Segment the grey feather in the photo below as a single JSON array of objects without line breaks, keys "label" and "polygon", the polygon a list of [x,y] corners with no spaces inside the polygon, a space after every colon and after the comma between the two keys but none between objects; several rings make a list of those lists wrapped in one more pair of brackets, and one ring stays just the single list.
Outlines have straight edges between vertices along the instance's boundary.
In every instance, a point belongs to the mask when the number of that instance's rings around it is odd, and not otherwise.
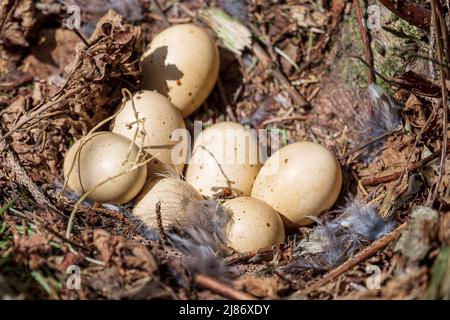
[{"label": "grey feather", "polygon": [[344,262],[363,246],[364,242],[376,240],[390,232],[395,226],[395,222],[391,220],[385,220],[378,214],[377,210],[374,206],[365,204],[358,199],[350,198],[347,202],[346,206],[340,209],[337,217],[330,221],[321,222],[317,218],[313,217],[318,223],[309,236],[301,241],[294,249],[294,261],[288,265],[280,267],[280,270],[284,272],[300,272],[307,269],[322,270],[328,270],[337,266]]},{"label": "grey feather", "polygon": [[172,245],[184,253],[184,264],[191,273],[204,273],[219,278],[223,278],[228,270],[224,260],[220,257],[222,253],[222,249],[227,242],[226,231],[226,227],[229,217],[229,212],[219,204],[212,200],[191,200],[188,205],[188,209],[185,215],[179,219],[173,227],[172,231],[168,232],[168,237]]},{"label": "grey feather", "polygon": [[360,144],[364,144],[372,141],[377,140],[369,145],[361,155],[366,162],[370,162],[379,155],[381,147],[385,142],[388,136],[394,132],[398,128],[401,123],[401,119],[399,113],[400,109],[394,102],[392,98],[379,86],[373,84],[368,87],[372,105],[372,114],[370,114],[368,108],[363,108],[356,118],[356,130],[358,139]]}]

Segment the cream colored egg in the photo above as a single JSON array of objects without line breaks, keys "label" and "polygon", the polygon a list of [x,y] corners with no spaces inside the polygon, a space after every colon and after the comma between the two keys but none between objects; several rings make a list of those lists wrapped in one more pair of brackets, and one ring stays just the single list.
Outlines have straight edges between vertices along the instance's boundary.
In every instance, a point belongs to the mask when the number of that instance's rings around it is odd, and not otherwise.
[{"label": "cream colored egg", "polygon": [[[98,132],[87,138],[83,138],[77,141],[69,150],[66,155],[64,163],[64,175],[68,182],[68,188],[80,194],[84,194],[94,188],[97,187],[94,191],[89,194],[88,198],[94,201],[105,203],[123,204],[128,202],[136,196],[144,185],[147,175],[147,169],[145,165],[129,172],[133,167],[133,162],[137,160],[138,152],[138,147],[127,138],[117,134],[109,132]],[[115,178],[103,184],[104,182],[113,177]]]},{"label": "cream colored egg", "polygon": [[301,226],[313,223],[307,216],[316,216],[332,207],[339,195],[342,183],[342,175],[340,166],[333,154],[321,145],[310,142],[298,142],[285,146],[279,150],[267,160],[257,177],[252,190],[252,197],[258,198],[266,202],[281,214],[284,219],[286,227]]},{"label": "cream colored egg", "polygon": [[144,223],[149,227],[156,228],[157,224],[156,207],[159,201],[161,204],[161,217],[164,227],[174,223],[190,210],[190,203],[194,200],[202,200],[203,198],[192,186],[178,178],[163,178],[151,182],[144,187],[139,200],[136,204],[133,210],[133,214],[137,216]]},{"label": "cream colored egg", "polygon": [[[167,171],[167,167],[174,169],[180,174],[183,172],[185,159],[185,155],[174,152],[172,152],[179,141],[175,138],[179,136],[176,132],[180,130],[185,131],[185,125],[182,117],[178,109],[163,96],[153,91],[139,91],[133,95],[134,106],[138,114],[137,117],[140,121],[139,128],[135,141],[138,146],[143,145],[146,151],[155,158],[148,163],[148,178],[153,179],[159,174]],[[115,119],[113,125],[112,132],[122,135],[132,140],[138,127],[131,100],[129,100]]]},{"label": "cream colored egg", "polygon": [[283,223],[279,215],[274,209],[264,202],[260,200],[248,197],[238,197],[225,202],[223,206],[231,211],[231,217],[227,227],[227,235],[230,246],[240,252],[246,252],[253,251],[273,246],[277,246],[285,241],[285,232]]},{"label": "cream colored egg", "polygon": [[155,37],[141,59],[141,64],[143,72],[143,88],[149,90],[155,90],[166,97],[181,110],[183,117],[189,116],[204,102],[212,90],[218,77],[220,63],[218,50],[214,42],[205,29],[193,24],[180,24],[167,28]]},{"label": "cream colored egg", "polygon": [[261,167],[259,160],[259,147],[256,133],[248,130],[240,124],[232,122],[220,122],[206,129],[200,133],[195,141],[193,149],[193,153],[186,171],[186,181],[190,184],[205,196],[210,196],[219,193],[225,189],[231,190],[236,196],[249,196],[255,179]]}]

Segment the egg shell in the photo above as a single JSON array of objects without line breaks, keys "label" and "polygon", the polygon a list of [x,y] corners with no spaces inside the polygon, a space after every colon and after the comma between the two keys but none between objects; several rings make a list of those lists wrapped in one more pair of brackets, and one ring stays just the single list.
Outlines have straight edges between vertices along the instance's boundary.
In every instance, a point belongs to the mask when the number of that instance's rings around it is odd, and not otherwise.
[{"label": "egg shell", "polygon": [[258,140],[256,134],[237,123],[231,122],[222,122],[213,125],[200,133],[195,141],[193,149],[193,153],[186,170],[186,181],[199,191],[203,195],[209,197],[225,189],[230,189],[236,196],[249,196],[251,192],[253,183],[261,167],[258,154],[259,150]]},{"label": "egg shell", "polygon": [[[174,169],[180,174],[183,173],[185,158],[175,153],[172,156],[172,150],[178,141],[173,141],[177,136],[172,134],[177,130],[184,130],[185,126],[184,121],[178,109],[166,98],[158,93],[153,91],[144,90],[133,94],[134,107],[138,113],[138,118],[141,122],[140,128],[145,129],[145,133],[140,129],[135,141],[138,146],[142,145],[142,139],[144,136],[143,146],[148,153],[156,158],[152,160],[148,163],[148,179],[154,179],[161,173],[167,171],[167,167]],[[123,108],[115,118],[112,128],[112,132],[122,135],[130,139],[133,139],[137,126],[136,121],[131,100],[128,100]],[[134,123],[132,126],[128,125]]]},{"label": "egg shell", "polygon": [[189,201],[196,200],[202,200],[203,198],[194,188],[184,181],[178,178],[164,178],[162,179],[158,179],[146,184],[133,210],[133,214],[137,216],[146,225],[153,228],[157,228],[156,204],[161,201],[161,218],[164,228],[176,222],[182,215],[187,213]]},{"label": "egg shell", "polygon": [[[106,180],[130,169],[138,154],[138,147],[132,141],[125,137],[111,132],[98,132],[87,138],[83,138],[77,141],[67,152],[64,163],[64,175],[67,180],[68,176],[68,188],[80,194],[84,194]],[[92,200],[103,203],[108,203],[123,204],[128,202],[136,196],[144,185],[147,175],[147,167],[144,165],[136,169],[111,180],[100,186],[87,197]],[[127,155],[132,143],[131,151],[127,162]],[[71,172],[69,173],[72,163],[74,164]],[[80,153],[77,151],[81,145]]]},{"label": "egg shell", "polygon": [[264,202],[255,198],[245,197],[238,197],[224,202],[224,207],[231,211],[231,219],[227,226],[227,235],[230,246],[240,252],[249,252],[273,246],[277,246],[285,241],[285,232],[283,222],[279,215],[274,209]]},{"label": "egg shell", "polygon": [[339,195],[342,183],[342,174],[340,166],[333,154],[321,145],[310,142],[298,142],[285,146],[279,150],[268,159],[257,176],[252,191],[252,196],[266,202],[281,214],[287,228],[306,225],[314,222],[306,216],[316,216],[332,207]]},{"label": "egg shell", "polygon": [[212,90],[218,77],[220,61],[217,47],[205,29],[193,24],[179,24],[165,29],[153,39],[148,48],[144,53],[141,60],[141,64],[143,72],[143,89],[154,90],[167,97],[176,106],[180,109],[183,117],[187,117],[200,107]]}]

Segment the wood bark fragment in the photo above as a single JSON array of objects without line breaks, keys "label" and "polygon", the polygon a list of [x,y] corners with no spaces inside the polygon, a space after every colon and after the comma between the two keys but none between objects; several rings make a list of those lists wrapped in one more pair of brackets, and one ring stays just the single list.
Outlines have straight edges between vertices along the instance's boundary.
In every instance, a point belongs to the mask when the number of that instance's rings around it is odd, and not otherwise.
[{"label": "wood bark fragment", "polygon": [[0,162],[2,163],[2,167],[6,169],[8,173],[14,174],[15,181],[19,184],[26,188],[30,193],[38,205],[43,206],[47,206],[51,208],[55,209],[51,201],[47,198],[43,192],[32,180],[28,175],[23,167],[22,167],[14,153],[10,149],[6,142],[7,141],[0,141],[0,152],[4,154],[4,157],[0,157]]},{"label": "wood bark fragment", "polygon": [[233,288],[227,284],[220,281],[207,275],[203,274],[197,274],[195,277],[195,282],[200,285],[206,288],[227,298],[235,300],[255,300],[255,297],[247,293],[239,291]]},{"label": "wood bark fragment", "polygon": [[427,32],[429,32],[431,24],[431,11],[418,5],[411,1],[407,0],[398,1],[394,0],[379,0],[384,6],[396,15],[411,24]]}]

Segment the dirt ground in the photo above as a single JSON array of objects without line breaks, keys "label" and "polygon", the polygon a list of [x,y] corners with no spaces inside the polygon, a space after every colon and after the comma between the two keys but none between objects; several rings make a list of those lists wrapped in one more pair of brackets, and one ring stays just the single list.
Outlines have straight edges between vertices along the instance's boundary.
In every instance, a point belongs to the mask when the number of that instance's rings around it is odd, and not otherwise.
[{"label": "dirt ground", "polygon": [[[5,0],[0,6],[0,299],[343,299],[450,299],[450,179],[447,152],[447,95],[450,54],[446,23],[450,16],[446,1],[397,1],[223,0],[158,0],[131,0],[59,1]],[[318,142],[334,152],[342,166],[344,181],[339,199],[333,208],[321,216],[318,224],[291,231],[280,248],[242,254],[226,252],[201,268],[193,268],[186,253],[150,237],[139,229],[130,215],[130,206],[116,208],[83,202],[76,214],[70,239],[66,237],[68,219],[77,199],[59,194],[64,181],[62,170],[65,154],[70,146],[105,118],[113,114],[122,99],[121,88],[138,89],[142,75],[138,61],[146,43],[169,25],[192,22],[214,30],[201,13],[211,7],[221,8],[252,33],[250,45],[234,51],[216,35],[221,61],[219,80],[205,103],[185,121],[189,129],[197,119],[207,125],[223,121],[236,121],[255,129],[276,128],[282,131],[281,145],[304,140]],[[373,214],[370,223],[377,228],[376,236],[357,237],[331,227],[353,208]],[[78,33],[67,28],[68,8],[74,3],[80,8],[82,22]],[[358,9],[362,10],[362,17],[372,22],[369,28],[360,27]],[[313,251],[312,246],[318,243],[323,251]]]}]

